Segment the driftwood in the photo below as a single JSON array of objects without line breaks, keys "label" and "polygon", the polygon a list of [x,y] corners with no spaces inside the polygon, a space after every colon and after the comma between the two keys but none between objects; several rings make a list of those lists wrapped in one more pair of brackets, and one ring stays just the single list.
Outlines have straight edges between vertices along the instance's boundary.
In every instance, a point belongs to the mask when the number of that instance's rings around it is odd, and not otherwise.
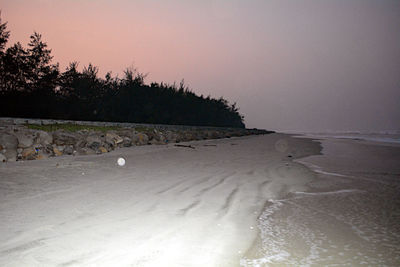
[{"label": "driftwood", "polygon": [[175,146],[180,147],[184,147],[194,149],[196,148],[190,145],[185,145],[175,144]]}]

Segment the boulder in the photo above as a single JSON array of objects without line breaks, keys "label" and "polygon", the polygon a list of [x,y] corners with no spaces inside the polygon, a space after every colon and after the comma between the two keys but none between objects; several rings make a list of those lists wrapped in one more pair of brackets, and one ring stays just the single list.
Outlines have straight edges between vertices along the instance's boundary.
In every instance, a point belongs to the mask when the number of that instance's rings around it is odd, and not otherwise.
[{"label": "boulder", "polygon": [[55,131],[53,134],[53,142],[57,145],[73,145],[78,142],[79,138],[80,140],[80,135],[77,133],[73,133],[61,131]]},{"label": "boulder", "polygon": [[7,160],[8,159],[4,156],[6,155],[3,155],[1,152],[0,155],[0,162],[6,162]]},{"label": "boulder", "polygon": [[48,145],[44,145],[42,149],[42,153],[44,153],[50,156],[53,156],[54,154],[53,148],[51,144],[46,144]]},{"label": "boulder", "polygon": [[107,153],[108,151],[105,147],[101,146],[100,148],[99,146],[98,152],[103,153]]},{"label": "boulder", "polygon": [[161,133],[159,133],[158,137],[158,141],[161,143],[165,144],[166,142],[166,137]]},{"label": "boulder", "polygon": [[135,136],[136,141],[136,145],[147,145],[149,141],[149,137],[146,134],[142,133],[137,133]]},{"label": "boulder", "polygon": [[27,160],[32,160],[36,158],[36,149],[32,147],[27,147],[29,148],[26,148],[22,151],[21,156],[22,154],[22,159]]},{"label": "boulder", "polygon": [[114,144],[114,146],[123,143],[123,138],[116,134],[111,132],[108,132],[105,137],[105,140],[107,143]]},{"label": "boulder", "polygon": [[148,139],[148,141],[150,141],[156,138],[156,135],[154,131],[147,130],[149,131],[141,132],[141,133],[146,135]]},{"label": "boulder", "polygon": [[[76,153],[74,154],[83,155],[95,154],[95,151],[94,151],[89,148],[85,147],[81,148],[80,147],[76,148]],[[89,153],[87,152],[90,151]]]},{"label": "boulder", "polygon": [[18,145],[18,138],[13,135],[6,133],[1,133],[0,136],[0,145],[4,148],[6,149],[11,148],[16,149]]},{"label": "boulder", "polygon": [[151,144],[158,145],[164,145],[168,142],[166,142],[166,138],[164,136],[160,136],[160,138],[154,139],[148,142]]},{"label": "boulder", "polygon": [[61,156],[62,154],[62,153],[57,147],[53,147],[53,152],[55,156]]},{"label": "boulder", "polygon": [[171,131],[166,131],[165,134],[165,142],[168,143],[175,143],[177,139],[177,134]]},{"label": "boulder", "polygon": [[184,142],[186,141],[190,141],[195,139],[192,132],[186,131],[182,132],[180,134],[179,140]]},{"label": "boulder", "polygon": [[132,142],[131,138],[127,137],[124,137],[123,139],[123,143],[121,144],[125,147],[129,147],[132,146]]},{"label": "boulder", "polygon": [[35,157],[36,160],[47,159],[48,157],[48,155],[40,153],[41,154],[37,154]]},{"label": "boulder", "polygon": [[121,129],[123,130],[118,130],[117,133],[119,136],[123,138],[124,137],[129,137],[130,139],[134,139],[133,138],[136,133],[134,130],[130,129]]},{"label": "boulder", "polygon": [[85,148],[80,149],[79,154],[83,153],[81,154],[85,155],[91,155],[96,154],[96,150],[95,152],[93,149],[85,147]]},{"label": "boulder", "polygon": [[81,148],[87,147],[85,146],[87,145],[86,138],[84,139],[78,140],[76,144],[74,145],[76,149]]},{"label": "boulder", "polygon": [[95,134],[92,134],[86,137],[86,139],[87,147],[96,151],[96,149],[97,151],[102,144],[102,141],[100,137],[99,136]]},{"label": "boulder", "polygon": [[53,138],[52,134],[41,130],[38,130],[37,133],[37,138],[36,142],[43,145],[47,145],[53,143]]},{"label": "boulder", "polygon": [[74,152],[74,147],[71,145],[68,145],[67,147],[66,145],[63,151],[62,150],[63,154],[72,155]]},{"label": "boulder", "polygon": [[3,152],[2,153],[7,159],[7,161],[16,161],[17,157],[17,153],[18,139],[13,135],[6,133],[1,133],[0,136],[0,143],[3,148],[2,150]]},{"label": "boulder", "polygon": [[28,132],[20,131],[16,133],[13,134],[17,137],[18,141],[18,148],[27,148],[31,147],[34,143],[36,136]]}]

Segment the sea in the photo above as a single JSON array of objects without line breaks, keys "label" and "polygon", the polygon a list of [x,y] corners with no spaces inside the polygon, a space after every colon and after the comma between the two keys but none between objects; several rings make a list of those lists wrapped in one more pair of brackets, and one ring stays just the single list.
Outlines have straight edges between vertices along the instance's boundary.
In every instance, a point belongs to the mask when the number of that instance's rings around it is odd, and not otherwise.
[{"label": "sea", "polygon": [[309,184],[309,190],[301,192],[293,192],[283,199],[271,200],[270,205],[258,219],[258,226],[262,242],[262,246],[259,257],[255,259],[241,259],[241,266],[396,266],[400,265],[400,131],[368,132],[352,132],[316,133],[290,133],[296,135],[317,140],[323,145],[322,154],[296,160],[296,162],[307,166],[316,173],[317,178]]},{"label": "sea", "polygon": [[323,133],[325,132],[319,133],[308,133],[306,132],[301,134],[310,137],[316,137],[342,139],[363,140],[384,143],[396,143],[400,144],[400,131],[392,130],[391,131],[369,132],[359,132],[355,131],[339,132]]}]

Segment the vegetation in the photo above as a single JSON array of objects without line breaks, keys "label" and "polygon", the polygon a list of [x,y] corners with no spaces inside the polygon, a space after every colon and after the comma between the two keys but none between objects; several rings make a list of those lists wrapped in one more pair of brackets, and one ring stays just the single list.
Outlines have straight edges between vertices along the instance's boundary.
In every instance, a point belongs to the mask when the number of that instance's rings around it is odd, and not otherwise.
[{"label": "vegetation", "polygon": [[77,62],[71,62],[64,72],[60,71],[58,63],[52,64],[51,50],[43,40],[41,35],[36,32],[30,36],[30,41],[26,50],[19,42],[5,49],[10,34],[7,30],[7,24],[2,22],[0,17],[0,116],[78,120],[148,123],[163,124],[234,127],[244,128],[243,117],[239,113],[236,104],[231,105],[223,97],[217,99],[195,95],[182,81],[179,86],[153,82],[149,85],[144,82],[145,76],[132,68],[126,69],[122,78],[113,77],[110,71],[104,78],[98,77],[98,68],[90,64],[79,71]]},{"label": "vegetation", "polygon": [[84,125],[80,125],[69,123],[65,123],[67,124],[56,124],[42,125],[26,124],[25,126],[29,129],[38,130],[42,130],[48,132],[52,132],[58,130],[62,130],[72,132],[76,132],[82,130],[94,131],[105,132],[112,130],[120,130],[124,128],[112,126],[98,126]]}]

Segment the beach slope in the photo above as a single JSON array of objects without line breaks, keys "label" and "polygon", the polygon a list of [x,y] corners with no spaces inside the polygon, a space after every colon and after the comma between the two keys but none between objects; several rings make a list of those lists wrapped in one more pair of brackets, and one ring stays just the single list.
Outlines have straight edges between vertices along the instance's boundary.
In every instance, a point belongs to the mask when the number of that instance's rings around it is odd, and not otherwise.
[{"label": "beach slope", "polygon": [[[320,153],[320,144],[311,140],[296,138],[283,134],[270,135],[190,142],[181,145],[147,146],[121,149],[107,154],[88,156],[66,156],[37,161],[11,162],[0,165],[0,266],[7,266],[240,266],[240,260],[250,251],[256,251],[260,235],[256,220],[275,199],[280,199],[290,192],[307,191],[307,184],[315,178],[315,174],[302,164],[292,161],[299,158]],[[127,163],[118,167],[117,160],[121,156]]]}]

